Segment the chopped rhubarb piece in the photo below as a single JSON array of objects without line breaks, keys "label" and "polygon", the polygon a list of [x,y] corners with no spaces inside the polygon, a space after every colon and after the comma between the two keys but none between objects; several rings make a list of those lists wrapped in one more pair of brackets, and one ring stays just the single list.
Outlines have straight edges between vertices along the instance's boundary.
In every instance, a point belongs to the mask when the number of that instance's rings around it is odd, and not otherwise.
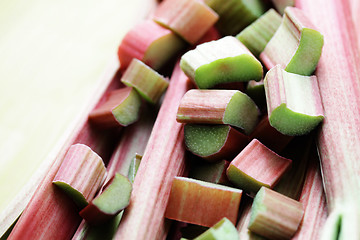
[{"label": "chopped rhubarb piece", "polygon": [[168,204],[166,210],[165,217],[171,219],[186,222],[203,226],[211,227],[223,218],[226,217],[234,224],[236,223],[240,201],[242,194],[242,190],[237,189],[225,186],[182,177],[174,177]]},{"label": "chopped rhubarb piece", "polygon": [[128,66],[133,58],[139,59],[149,66],[157,70],[161,68],[167,61],[173,57],[185,47],[185,42],[179,37],[171,31],[157,24],[154,21],[148,20],[140,23],[132,28],[124,37],[118,49],[118,55],[120,62],[120,66],[122,70],[125,70]]},{"label": "chopped rhubarb piece", "polygon": [[107,185],[105,189],[102,193],[91,201],[85,208],[80,211],[80,216],[84,218],[86,222],[92,225],[98,225],[105,222],[109,220],[129,205],[130,197],[132,189],[132,185],[128,178],[120,174],[116,174],[110,181]]},{"label": "chopped rhubarb piece", "polygon": [[273,3],[275,7],[280,14],[284,14],[284,12],[285,8],[289,6],[292,7],[294,6],[295,2],[295,0],[272,0]]},{"label": "chopped rhubarb piece", "polygon": [[291,160],[282,157],[273,152],[257,140],[253,139],[236,157],[230,164],[227,170],[227,175],[230,181],[240,188],[250,193],[255,193],[263,186],[273,188],[280,179],[283,174],[288,170],[291,164]]},{"label": "chopped rhubarb piece", "polygon": [[265,187],[262,187],[259,191],[254,199],[251,211],[251,216],[248,229],[260,235],[270,239],[290,239],[296,232],[302,219],[304,211],[301,203]]},{"label": "chopped rhubarb piece", "polygon": [[177,121],[183,123],[193,123],[216,124],[228,124],[240,128],[247,134],[250,134],[256,125],[258,120],[259,110],[253,101],[245,94],[239,91],[233,90],[199,90],[195,89],[187,92],[182,99],[179,106],[177,114]]},{"label": "chopped rhubarb piece", "polygon": [[[279,153],[283,150],[294,137],[292,136],[285,135],[276,130],[275,128],[270,125],[269,119],[267,115],[265,115],[260,121],[258,125],[256,126],[254,131],[250,134],[250,139],[254,139],[254,138],[258,140],[274,152]],[[276,141],[273,140],[276,139]]]},{"label": "chopped rhubarb piece", "polygon": [[237,230],[234,225],[230,220],[225,217],[209,229],[199,236],[194,239],[195,240],[235,240],[239,239],[238,233]]},{"label": "chopped rhubarb piece", "polygon": [[225,160],[221,160],[221,161],[215,163],[211,163],[197,159],[194,159],[191,163],[190,171],[189,173],[189,177],[195,179],[213,183],[226,185],[228,184],[228,180],[226,174],[226,170],[229,165],[229,162]]},{"label": "chopped rhubarb piece", "polygon": [[105,166],[101,158],[87,146],[82,144],[75,144],[69,148],[69,150],[66,155],[63,162],[54,178],[53,183],[71,197],[80,208],[84,208],[95,195],[99,189],[105,178],[106,171]]},{"label": "chopped rhubarb piece", "polygon": [[260,58],[269,70],[279,63],[286,71],[302,75],[310,75],[314,72],[320,57],[322,51],[322,47],[324,42],[323,37],[316,29],[310,21],[300,9],[291,7],[287,7],[281,25],[260,55]]},{"label": "chopped rhubarb piece", "polygon": [[297,135],[305,135],[315,128],[324,118],[322,103],[319,91],[318,82],[316,76],[305,76],[289,73],[280,68],[279,64],[267,73],[264,82],[270,124],[281,133],[292,136]]},{"label": "chopped rhubarb piece", "polygon": [[277,30],[281,24],[282,18],[274,9],[270,9],[258,19],[243,30],[235,37],[242,42],[254,55],[258,57]]},{"label": "chopped rhubarb piece", "polygon": [[128,175],[129,180],[132,184],[134,182],[135,178],[136,175],[141,162],[142,156],[138,154],[136,154],[136,155],[132,160],[130,164]]},{"label": "chopped rhubarb piece", "polygon": [[218,13],[219,19],[216,25],[220,32],[224,35],[233,35],[238,33],[247,26],[254,21],[264,13],[267,7],[264,5],[264,1],[258,0],[205,0],[204,2],[216,12]]},{"label": "chopped rhubarb piece", "polygon": [[264,81],[262,80],[257,82],[257,81],[252,80],[248,82],[246,89],[246,93],[255,103],[259,108],[262,113],[266,107],[266,99],[264,85]]},{"label": "chopped rhubarb piece", "polygon": [[141,106],[141,98],[134,88],[126,87],[109,92],[107,99],[104,103],[97,108],[92,111],[89,115],[89,120],[100,127],[106,128],[120,126],[127,126],[137,121],[138,119]]},{"label": "chopped rhubarb piece", "polygon": [[171,185],[174,177],[183,174],[185,170],[185,148],[183,142],[183,127],[181,123],[176,122],[176,116],[177,108],[183,95],[187,92],[192,85],[180,68],[178,63],[175,68],[170,81],[169,87],[166,93],[144,154],[135,179],[130,204],[125,210],[123,218],[115,236],[114,239],[129,239],[133,240],[154,239],[164,239],[167,234],[169,226],[164,217],[166,207],[171,189]]},{"label": "chopped rhubarb piece", "polygon": [[169,84],[168,80],[138,59],[133,59],[120,80],[125,84],[136,89],[141,96],[147,101],[154,104],[158,101]]},{"label": "chopped rhubarb piece", "polygon": [[165,0],[160,4],[155,12],[154,16],[154,20],[158,23],[170,29],[176,33],[189,43],[194,44],[199,41],[202,36],[210,29],[218,19],[218,15],[214,11],[201,1],[197,0],[184,0],[180,1],[176,0]]},{"label": "chopped rhubarb piece", "polygon": [[212,162],[224,159],[231,159],[237,154],[246,146],[250,139],[245,135],[228,125],[210,125],[190,124],[186,124],[184,128],[184,132],[185,144],[188,150],[194,154],[202,158]]},{"label": "chopped rhubarb piece", "polygon": [[194,81],[197,86],[202,89],[207,88],[212,88],[220,84],[236,82],[246,82],[252,80],[258,81],[262,79],[263,69],[261,64],[242,43],[232,36],[228,36],[217,40],[198,45],[194,50],[190,50],[181,57],[181,68],[190,79]]}]

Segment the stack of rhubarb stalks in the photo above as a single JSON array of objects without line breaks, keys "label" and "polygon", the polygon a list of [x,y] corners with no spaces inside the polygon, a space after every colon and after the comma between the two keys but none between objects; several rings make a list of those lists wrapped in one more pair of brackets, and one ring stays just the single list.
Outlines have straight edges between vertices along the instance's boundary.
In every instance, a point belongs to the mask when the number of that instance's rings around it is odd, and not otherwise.
[{"label": "stack of rhubarb stalks", "polygon": [[164,0],[150,17],[131,29],[121,42],[118,52],[120,68],[109,85],[99,94],[99,98],[92,111],[82,119],[72,137],[63,148],[20,217],[2,238],[18,239],[264,239],[360,239],[360,80],[360,50],[354,22],[351,13],[351,2],[346,0],[291,1],[231,0]]}]

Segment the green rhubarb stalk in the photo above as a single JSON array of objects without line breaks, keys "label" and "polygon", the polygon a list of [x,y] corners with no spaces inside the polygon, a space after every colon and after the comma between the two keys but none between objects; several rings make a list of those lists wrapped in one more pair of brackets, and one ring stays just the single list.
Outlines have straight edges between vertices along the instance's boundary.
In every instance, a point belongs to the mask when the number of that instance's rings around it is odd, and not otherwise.
[{"label": "green rhubarb stalk", "polygon": [[173,179],[176,175],[180,175],[184,172],[185,154],[185,150],[183,142],[183,129],[182,124],[176,122],[176,112],[181,99],[186,92],[191,86],[187,78],[180,69],[179,64],[177,64],[171,77],[170,84],[161,107],[144,154],[134,182],[130,206],[125,210],[123,218],[114,239],[130,239],[134,240],[153,239],[163,239],[167,234],[168,226],[165,222],[164,216],[166,207],[171,189],[171,184]]},{"label": "green rhubarb stalk", "polygon": [[324,236],[334,239],[360,239],[360,209],[359,205],[360,199],[360,158],[360,124],[360,73],[359,69],[360,63],[356,32],[351,17],[351,6],[349,1],[329,0],[312,1],[308,0],[297,0],[296,5],[304,11],[324,35],[325,42],[322,54],[316,72],[319,84],[320,93],[323,104],[325,118],[317,139],[318,152],[320,157],[325,191],[329,212],[329,217],[324,230]]}]

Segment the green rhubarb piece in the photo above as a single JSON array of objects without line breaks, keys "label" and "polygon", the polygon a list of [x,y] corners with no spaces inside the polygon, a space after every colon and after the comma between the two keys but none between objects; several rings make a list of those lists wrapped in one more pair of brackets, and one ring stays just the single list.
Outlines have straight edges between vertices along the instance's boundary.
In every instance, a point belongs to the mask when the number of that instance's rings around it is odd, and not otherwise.
[{"label": "green rhubarb piece", "polygon": [[141,162],[142,156],[138,154],[136,154],[136,155],[132,160],[130,164],[129,170],[128,173],[128,177],[130,182],[133,183],[135,179],[135,177]]},{"label": "green rhubarb piece", "polygon": [[181,57],[180,65],[185,74],[196,83],[196,84],[200,89],[213,88],[220,84],[235,82],[246,82],[252,80],[260,81],[262,77],[263,71],[261,64],[242,43],[232,36],[228,36],[218,40],[204,43],[197,46],[194,50],[190,50]]},{"label": "green rhubarb piece", "polygon": [[226,175],[226,170],[228,166],[229,162],[225,160],[221,160],[221,161],[215,163],[211,163],[198,160],[200,161],[192,161],[191,168],[190,167],[189,177],[192,178],[200,180],[217,184],[227,184],[228,182]]},{"label": "green rhubarb piece", "polygon": [[262,187],[255,196],[252,206],[250,219],[248,229],[264,237],[271,239],[290,239],[297,230],[302,219],[304,212],[303,207],[301,203],[265,187]]},{"label": "green rhubarb piece", "polygon": [[282,18],[274,9],[270,9],[258,19],[243,30],[235,37],[242,42],[255,56],[259,56],[278,28],[281,24]]},{"label": "green rhubarb piece", "polygon": [[216,25],[220,32],[224,35],[233,35],[239,33],[243,29],[262,15],[266,11],[266,7],[263,1],[259,0],[205,0],[205,3],[215,11],[219,15],[219,19]]},{"label": "green rhubarb piece", "polygon": [[82,193],[73,188],[72,186],[67,183],[59,181],[53,182],[54,186],[55,185],[68,195],[76,204],[81,209],[87,206],[88,204],[88,202]]},{"label": "green rhubarb piece", "polygon": [[214,161],[224,159],[229,159],[234,157],[248,142],[248,138],[228,125],[210,125],[190,124],[186,124],[184,128],[184,132],[185,144],[188,150],[194,154],[203,158],[210,161]]},{"label": "green rhubarb piece", "polygon": [[312,74],[314,71],[320,58],[324,41],[321,32],[320,34],[300,9],[289,7],[287,7],[281,25],[272,38],[266,46],[260,57],[268,69],[269,69],[278,64],[284,67],[286,71],[307,76]]},{"label": "green rhubarb piece", "polygon": [[113,109],[112,112],[116,120],[123,126],[127,126],[137,121],[140,113],[141,101],[141,99],[137,92],[133,89],[129,94],[127,98],[123,100],[123,102]]},{"label": "green rhubarb piece", "polygon": [[195,238],[195,240],[234,240],[239,239],[239,235],[236,228],[232,222],[225,217],[198,237]]},{"label": "green rhubarb piece", "polygon": [[269,121],[271,125],[280,132],[286,135],[294,136],[307,134],[315,128],[324,118],[323,110],[316,76],[309,77],[286,72],[278,65],[267,73],[264,81],[265,85],[268,112],[269,116]]},{"label": "green rhubarb piece", "polygon": [[154,104],[159,100],[163,93],[166,89],[169,83],[167,79],[166,79],[158,73],[138,59],[133,59],[121,79],[122,82],[127,85],[136,89],[141,96],[147,101]]},{"label": "green rhubarb piece", "polygon": [[264,85],[264,81],[262,80],[258,82],[251,80],[248,84],[246,89],[246,93],[255,103],[262,111],[263,107],[266,107],[266,98]]}]

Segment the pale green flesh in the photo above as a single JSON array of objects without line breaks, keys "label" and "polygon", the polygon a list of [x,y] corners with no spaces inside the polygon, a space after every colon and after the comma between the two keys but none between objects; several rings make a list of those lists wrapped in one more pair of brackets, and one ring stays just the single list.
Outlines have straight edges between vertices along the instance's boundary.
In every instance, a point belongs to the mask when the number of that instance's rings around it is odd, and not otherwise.
[{"label": "pale green flesh", "polygon": [[314,129],[323,120],[323,116],[311,116],[300,113],[295,112],[287,108],[285,102],[278,107],[272,111],[269,119],[270,125],[280,132],[285,135],[294,136],[298,136],[307,134]]},{"label": "pale green flesh", "polygon": [[185,144],[188,149],[193,153],[198,156],[205,157],[214,154],[220,150],[223,146],[227,138],[229,130],[229,126],[225,125],[203,125],[187,124],[184,128],[184,132]]},{"label": "pale green flesh", "polygon": [[110,185],[102,192],[103,193],[91,202],[98,207],[102,212],[109,214],[115,214],[126,207],[129,203],[132,189],[132,185],[126,177],[122,175],[117,173],[114,178]]},{"label": "pale green flesh", "polygon": [[123,126],[127,126],[137,121],[139,116],[141,104],[141,99],[138,93],[137,93],[134,88],[129,95],[120,105],[115,108],[114,108],[112,112],[117,121]]},{"label": "pale green flesh", "polygon": [[54,181],[53,184],[57,186],[59,188],[71,198],[76,204],[78,206],[82,209],[88,205],[88,203],[82,193],[78,191],[72,187],[68,184],[64,182],[60,181]]},{"label": "pale green flesh", "polygon": [[260,182],[246,174],[242,171],[234,166],[235,165],[230,165],[227,172],[227,175],[230,181],[234,184],[239,188],[249,193],[255,193],[259,191],[259,189],[263,186],[268,187],[270,186],[261,182]]},{"label": "pale green flesh", "polygon": [[224,114],[223,121],[225,124],[229,124],[243,129],[246,134],[250,134],[256,126],[258,118],[259,112],[257,107],[250,97],[245,94],[241,92],[236,92],[232,97],[227,106]]},{"label": "pale green flesh", "polygon": [[212,227],[196,238],[194,239],[197,240],[235,240],[239,239],[239,234],[233,223],[226,218],[224,218],[221,220]]},{"label": "pale green flesh", "polygon": [[323,36],[317,31],[312,29],[304,28],[302,31],[299,46],[293,57],[287,65],[285,69],[288,72],[309,76],[313,73],[316,67],[321,55],[323,43],[324,43]]},{"label": "pale green flesh", "polygon": [[132,160],[130,164],[129,170],[128,173],[128,177],[130,182],[133,183],[135,179],[136,174],[140,165],[142,156],[138,155],[136,155]]},{"label": "pale green flesh", "polygon": [[263,203],[263,199],[265,195],[265,193],[264,189],[260,189],[256,195],[253,202],[251,209],[251,214],[249,223],[248,228],[250,228],[255,222],[257,217],[262,213],[266,212],[266,207]]},{"label": "pale green flesh", "polygon": [[219,59],[208,64],[203,65],[197,68],[195,72],[195,82],[200,89],[212,88],[219,84],[225,83],[238,82],[246,82],[252,80],[260,81],[262,77],[262,68],[261,63],[256,60],[253,56],[247,54],[243,54],[238,56]]}]

